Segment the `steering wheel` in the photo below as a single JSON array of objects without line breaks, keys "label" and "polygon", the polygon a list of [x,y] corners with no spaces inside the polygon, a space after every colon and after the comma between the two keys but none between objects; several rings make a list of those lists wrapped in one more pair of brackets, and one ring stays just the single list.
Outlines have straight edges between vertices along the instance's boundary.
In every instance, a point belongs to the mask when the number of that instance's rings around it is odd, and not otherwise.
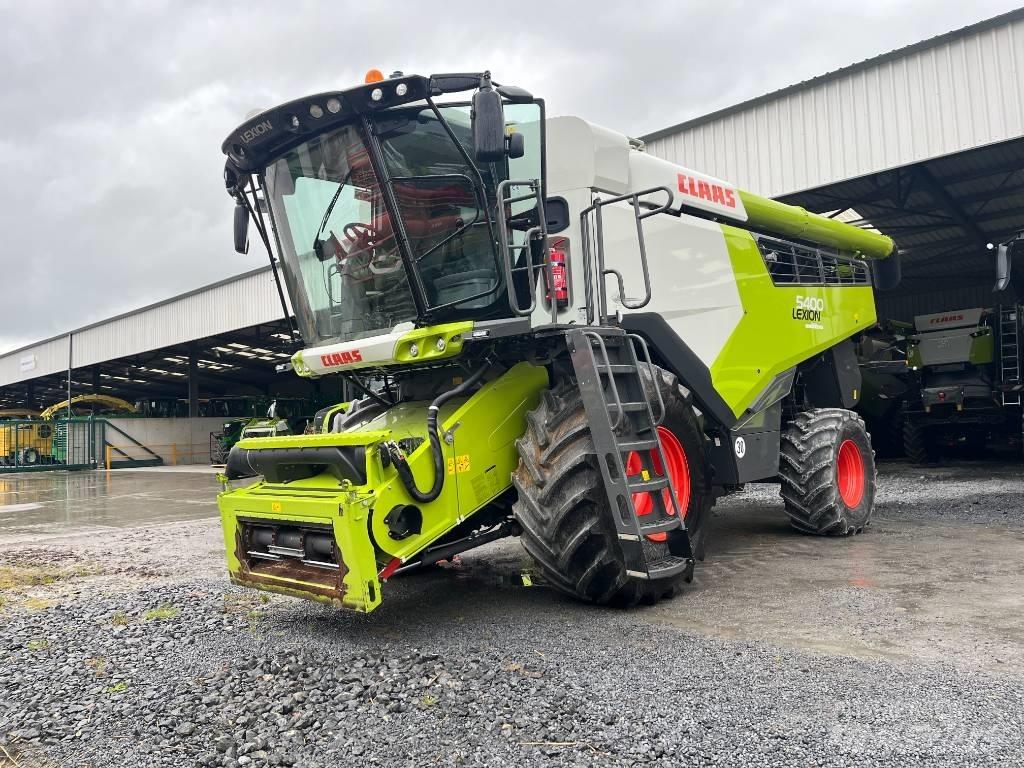
[{"label": "steering wheel", "polygon": [[361,239],[368,241],[374,241],[379,238],[377,229],[370,224],[359,222],[352,222],[346,224],[343,229],[343,234],[354,242]]},{"label": "steering wheel", "polygon": [[349,256],[369,252],[370,256],[366,266],[370,273],[376,275],[386,275],[395,273],[402,270],[404,266],[400,258],[394,253],[381,256],[375,253],[375,246],[381,238],[379,230],[371,224],[360,222],[350,222],[343,227],[343,234],[357,246],[354,251],[350,252]]}]

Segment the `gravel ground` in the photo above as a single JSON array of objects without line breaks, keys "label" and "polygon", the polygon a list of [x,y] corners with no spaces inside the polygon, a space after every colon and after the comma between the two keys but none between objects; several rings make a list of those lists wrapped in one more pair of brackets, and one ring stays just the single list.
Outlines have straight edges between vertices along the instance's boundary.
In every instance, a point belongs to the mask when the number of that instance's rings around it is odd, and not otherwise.
[{"label": "gravel ground", "polygon": [[[624,612],[588,608],[538,589],[511,585],[522,555],[514,541],[501,544],[463,569],[438,570],[393,581],[385,605],[368,617],[227,586],[220,572],[216,520],[126,531],[115,541],[73,537],[2,551],[0,572],[46,576],[8,592],[0,623],[0,746],[22,766],[111,766],[563,765],[884,766],[1024,765],[1024,677],[1018,665],[1003,674],[944,662],[912,663],[805,650],[778,642],[696,632],[660,621],[667,607]],[[1019,536],[1024,482],[1017,467],[994,471],[981,489],[969,469],[935,475],[899,465],[886,468],[878,513],[887,526],[916,526],[939,508],[957,524],[999,528]],[[755,487],[722,503],[720,516],[777,500],[775,487]],[[713,586],[668,604],[679,612],[713,610]],[[870,600],[874,592],[843,587],[835,599]]]},{"label": "gravel ground", "polygon": [[[1024,527],[1024,468],[1018,463],[998,463],[990,461],[963,461],[954,466],[916,466],[903,461],[879,463],[880,481],[876,498],[876,508],[873,519],[929,521],[939,520],[1011,527]],[[714,510],[721,515],[733,508],[747,506],[753,503],[764,503],[777,506],[779,498],[778,486],[774,484],[751,484],[741,493],[721,500]]]}]

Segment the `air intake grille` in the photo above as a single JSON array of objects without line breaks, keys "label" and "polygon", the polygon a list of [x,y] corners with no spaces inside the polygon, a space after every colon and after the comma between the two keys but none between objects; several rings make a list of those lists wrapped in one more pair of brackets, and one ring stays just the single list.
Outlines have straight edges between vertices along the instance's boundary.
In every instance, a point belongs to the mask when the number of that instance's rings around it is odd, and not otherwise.
[{"label": "air intake grille", "polygon": [[827,285],[832,286],[855,285],[870,285],[870,275],[867,265],[862,261],[841,257],[836,254],[807,246],[766,237],[757,237],[757,243],[773,283],[777,285]]}]

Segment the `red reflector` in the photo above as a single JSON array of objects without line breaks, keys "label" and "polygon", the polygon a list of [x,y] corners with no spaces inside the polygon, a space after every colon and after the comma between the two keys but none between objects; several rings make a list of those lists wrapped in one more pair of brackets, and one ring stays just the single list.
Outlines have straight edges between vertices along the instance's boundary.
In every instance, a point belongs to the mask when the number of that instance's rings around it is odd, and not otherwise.
[{"label": "red reflector", "polygon": [[940,391],[938,394],[938,399],[943,402],[946,398],[946,394],[945,393]]},{"label": "red reflector", "polygon": [[394,558],[379,572],[378,577],[380,580],[385,581],[394,574],[396,570],[400,567],[402,563],[401,558]]}]

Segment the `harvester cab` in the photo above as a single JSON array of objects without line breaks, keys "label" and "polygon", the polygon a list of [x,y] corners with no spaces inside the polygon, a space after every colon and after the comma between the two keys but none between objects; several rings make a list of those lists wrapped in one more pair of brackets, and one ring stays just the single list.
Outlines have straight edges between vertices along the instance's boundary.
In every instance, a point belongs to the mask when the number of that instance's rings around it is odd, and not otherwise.
[{"label": "harvester cab", "polygon": [[[892,287],[900,277],[891,239],[745,192],[722,180],[651,156],[638,141],[574,117],[546,118],[544,102],[520,88],[499,85],[486,73],[419,76],[372,74],[364,85],[304,98],[255,114],[223,143],[226,187],[235,200],[235,245],[244,252],[253,226],[280,272],[304,343],[290,363],[300,377],[340,376],[360,399],[318,411],[313,434],[241,440],[229,453],[220,502],[230,576],[241,584],[370,611],[380,604],[382,583],[399,570],[434,563],[502,536],[519,535],[545,581],[560,591],[600,604],[632,604],[665,596],[690,577],[703,549],[704,522],[715,498],[749,482],[781,479],[785,510],[801,532],[835,535],[860,532],[872,514],[875,475],[870,438],[852,409],[861,393],[852,337],[876,323],[872,287]],[[247,486],[231,484],[252,475],[261,479]]]}]

